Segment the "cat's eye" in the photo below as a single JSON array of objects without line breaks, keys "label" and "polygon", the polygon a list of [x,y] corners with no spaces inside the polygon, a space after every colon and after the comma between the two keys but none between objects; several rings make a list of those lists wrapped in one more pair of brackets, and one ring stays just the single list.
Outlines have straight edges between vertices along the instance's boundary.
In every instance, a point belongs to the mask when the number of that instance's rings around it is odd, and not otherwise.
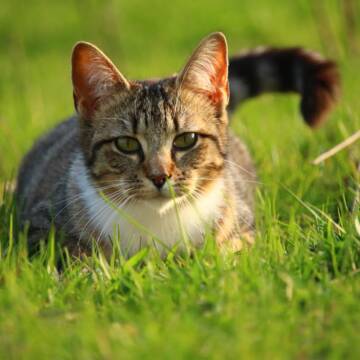
[{"label": "cat's eye", "polygon": [[115,142],[116,147],[122,152],[128,154],[133,154],[138,152],[141,150],[141,146],[138,140],[134,138],[128,136],[124,136],[116,139]]},{"label": "cat's eye", "polygon": [[173,144],[174,148],[181,151],[186,150],[192,148],[196,144],[198,139],[198,135],[195,133],[191,132],[187,132],[179,135],[174,139]]}]

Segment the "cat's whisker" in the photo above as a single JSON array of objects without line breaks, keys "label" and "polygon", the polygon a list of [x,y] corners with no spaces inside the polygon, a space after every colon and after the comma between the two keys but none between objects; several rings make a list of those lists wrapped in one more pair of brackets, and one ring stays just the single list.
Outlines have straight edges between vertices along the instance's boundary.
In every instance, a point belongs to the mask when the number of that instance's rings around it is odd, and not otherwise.
[{"label": "cat's whisker", "polygon": [[[87,215],[87,213],[88,209],[84,208],[82,208],[77,212],[74,213],[65,224],[66,226],[70,221],[74,220],[75,216],[78,217],[82,214],[80,219],[79,220],[81,221],[83,217]],[[96,197],[94,205],[93,203],[92,206],[97,206],[97,202],[101,204],[103,199],[101,198],[97,198]],[[90,218],[83,229],[82,228],[81,234],[83,233],[87,226],[93,219]],[[119,192],[120,193],[124,193],[122,194],[125,195],[124,190],[120,189],[119,191],[111,195],[113,196],[117,196]],[[104,208],[106,208],[105,205]]]},{"label": "cat's whisker", "polygon": [[[107,202],[112,202],[115,198],[122,199],[119,197],[119,193],[120,192],[112,194],[110,197],[106,197],[105,199],[101,198],[104,202],[102,206],[89,220],[85,225],[81,232],[80,237],[82,237],[82,234],[86,232],[87,227],[103,214],[108,208],[109,207],[109,203]],[[110,218],[111,217],[112,217],[113,212],[112,210]],[[94,232],[92,230],[92,232],[90,235],[91,238],[91,234]],[[124,197],[124,194],[120,194],[123,195]],[[116,205],[119,206],[121,205]]]},{"label": "cat's whisker", "polygon": [[[105,223],[102,228],[100,233],[96,241],[98,243],[99,243],[102,237],[103,233],[108,226],[110,224],[114,221],[117,216],[120,216],[120,214],[114,210],[109,218]],[[119,204],[118,205],[119,200],[122,201],[118,198],[116,198],[109,202],[120,208],[125,207],[128,202],[134,197],[134,193],[133,195],[129,195],[128,197]],[[115,230],[117,229],[112,229]]]},{"label": "cat's whisker", "polygon": [[[58,205],[62,203],[69,202],[69,201],[71,202],[80,198],[83,197],[83,194],[77,194],[75,195],[70,197],[66,197],[65,199],[52,203],[55,205]],[[114,186],[110,185],[100,187],[96,187],[94,188],[98,191],[101,191],[112,188],[112,187],[117,186],[121,186],[126,184],[124,183],[120,182],[122,183],[114,183]],[[132,181],[128,181],[128,183],[133,185],[133,183]]]},{"label": "cat's whisker", "polygon": [[254,173],[245,168],[238,164],[233,161],[232,161],[228,159],[224,159],[224,162],[226,162],[236,167],[241,171],[252,177],[254,177]]},{"label": "cat's whisker", "polygon": [[[241,179],[242,182],[247,183],[252,183],[260,185],[263,185],[263,183],[255,180]],[[197,177],[196,180],[201,180],[216,181],[220,179],[218,178],[202,177]]]},{"label": "cat's whisker", "polygon": [[[114,221],[116,217],[120,216],[119,213],[114,210],[113,210],[108,220],[103,225],[100,233],[97,238],[96,243],[99,243],[105,230],[108,226],[110,224]],[[121,208],[125,206],[134,196],[134,194],[133,194],[122,200],[118,197],[116,197],[108,201],[116,206],[116,207]],[[98,218],[101,214],[97,214]]]},{"label": "cat's whisker", "polygon": [[[67,198],[62,201],[63,203],[66,202],[66,205],[57,212],[54,217],[54,220],[66,209],[77,201],[83,198],[83,194],[77,194],[77,195]],[[116,186],[108,185],[110,186],[97,187],[94,189],[98,192],[102,192],[101,191],[110,189]],[[123,185],[124,184],[116,184],[117,187],[119,187]],[[57,202],[59,203],[54,203],[54,205],[57,205],[61,203],[62,202]],[[123,192],[124,190],[122,189],[117,190]],[[131,181],[128,182],[131,183]]]}]

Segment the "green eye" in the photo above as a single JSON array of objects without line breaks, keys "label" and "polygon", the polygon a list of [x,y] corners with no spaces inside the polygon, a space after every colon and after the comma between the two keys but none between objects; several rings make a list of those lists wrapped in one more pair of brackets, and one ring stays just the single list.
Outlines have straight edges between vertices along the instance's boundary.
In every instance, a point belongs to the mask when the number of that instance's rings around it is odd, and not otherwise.
[{"label": "green eye", "polygon": [[134,138],[126,136],[122,136],[115,140],[116,147],[122,152],[128,154],[132,154],[138,152],[141,148],[141,146],[138,140]]},{"label": "green eye", "polygon": [[198,139],[198,135],[195,133],[191,132],[187,132],[177,136],[174,140],[173,145],[176,150],[185,150],[189,149],[195,145]]}]

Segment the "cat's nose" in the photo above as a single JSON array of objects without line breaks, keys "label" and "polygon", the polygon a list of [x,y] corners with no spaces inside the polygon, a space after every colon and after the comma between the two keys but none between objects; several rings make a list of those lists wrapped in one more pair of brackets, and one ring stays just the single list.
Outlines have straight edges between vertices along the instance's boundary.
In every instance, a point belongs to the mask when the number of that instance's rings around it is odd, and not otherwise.
[{"label": "cat's nose", "polygon": [[169,177],[164,174],[160,174],[162,175],[158,175],[151,177],[151,180],[153,183],[158,189],[159,191],[162,188],[165,183],[167,178]]}]

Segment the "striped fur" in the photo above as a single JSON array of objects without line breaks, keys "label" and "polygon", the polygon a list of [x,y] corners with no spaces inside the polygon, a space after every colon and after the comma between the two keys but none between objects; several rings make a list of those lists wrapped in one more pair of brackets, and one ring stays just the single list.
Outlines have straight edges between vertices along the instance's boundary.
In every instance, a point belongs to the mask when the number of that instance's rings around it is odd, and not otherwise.
[{"label": "striped fur", "polygon": [[[303,111],[306,121],[312,125],[319,124],[335,97],[338,80],[335,66],[299,49],[266,50],[232,58],[228,64],[226,39],[221,33],[214,33],[201,42],[179,75],[155,81],[128,81],[100,50],[88,43],[80,43],[75,47],[72,60],[75,107],[77,111],[76,117],[64,122],[40,139],[24,159],[18,175],[17,196],[20,209],[20,221],[23,225],[29,221],[29,239],[31,247],[36,248],[41,238],[45,239],[53,223],[59,239],[76,256],[92,251],[90,241],[94,240],[110,255],[115,233],[124,255],[130,256],[143,247],[152,245],[163,255],[171,248],[181,249],[190,244],[196,247],[201,245],[205,231],[213,231],[220,249],[240,250],[244,243],[252,243],[254,231],[254,185],[256,177],[250,156],[245,145],[229,131],[227,110],[230,83],[230,110],[247,98],[268,91],[296,91],[302,94]],[[175,138],[186,133],[195,134],[195,141],[189,149],[181,150],[175,146]],[[118,148],[117,141],[126,135],[138,143],[136,152],[128,153]],[[159,186],[158,179],[164,180]]]},{"label": "striped fur", "polygon": [[247,99],[268,92],[291,92],[298,93],[301,97],[300,108],[302,116],[308,125],[315,127],[325,121],[328,114],[334,106],[338,98],[340,89],[340,78],[336,64],[332,61],[325,59],[317,53],[298,48],[287,48],[283,49],[269,48],[259,48],[230,58],[229,65],[229,76],[231,96],[229,108],[230,112],[234,111],[238,105]]}]

